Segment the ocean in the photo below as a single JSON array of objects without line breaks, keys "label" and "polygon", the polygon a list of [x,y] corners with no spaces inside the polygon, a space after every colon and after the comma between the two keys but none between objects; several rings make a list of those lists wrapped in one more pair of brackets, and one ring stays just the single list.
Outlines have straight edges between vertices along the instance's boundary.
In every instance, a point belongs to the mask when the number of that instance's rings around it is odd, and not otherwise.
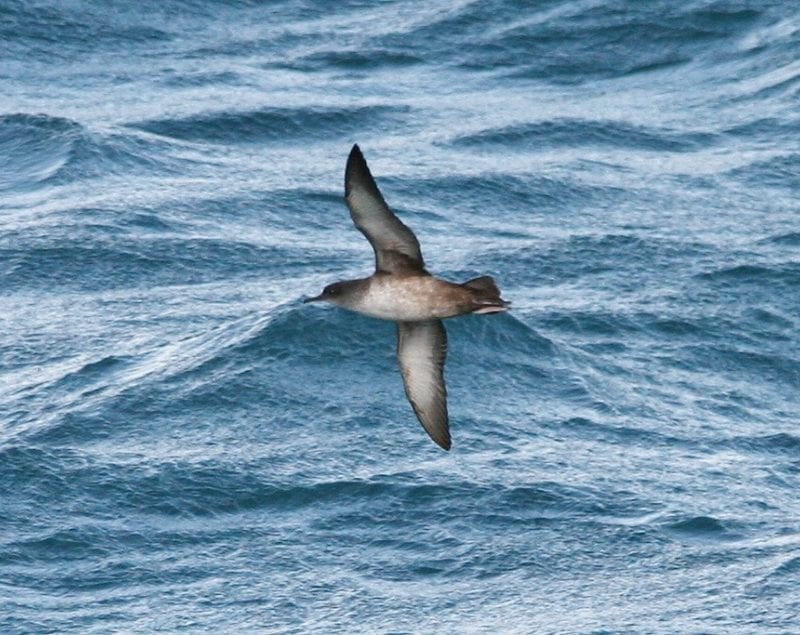
[{"label": "ocean", "polygon": [[[800,6],[792,2],[741,0],[344,1],[296,0],[0,1],[0,633],[241,633],[800,634]],[[491,274],[513,306],[509,313],[448,319],[447,380],[453,449],[445,453],[427,438],[405,397],[396,357],[395,325],[304,300],[333,281],[370,275],[374,261],[369,244],[352,224],[343,199],[344,165],[352,144],[358,142],[390,206],[418,235],[429,271],[456,282]]]}]

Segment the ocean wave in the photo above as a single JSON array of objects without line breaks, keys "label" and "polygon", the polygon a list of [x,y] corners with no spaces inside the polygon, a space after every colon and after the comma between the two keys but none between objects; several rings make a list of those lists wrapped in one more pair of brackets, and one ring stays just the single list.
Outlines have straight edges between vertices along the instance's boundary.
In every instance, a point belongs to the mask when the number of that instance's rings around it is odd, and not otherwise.
[{"label": "ocean wave", "polygon": [[768,284],[790,288],[800,288],[800,263],[792,262],[760,264],[739,264],[720,268],[713,271],[696,274],[696,279],[728,285]]},{"label": "ocean wave", "polygon": [[784,245],[794,247],[800,247],[800,232],[787,232],[789,233],[778,234],[770,237],[765,240],[778,245]]},{"label": "ocean wave", "polygon": [[[379,507],[387,512],[401,504],[406,518],[394,520],[403,524],[416,517],[460,507],[459,501],[471,500],[476,510],[484,508],[508,519],[556,519],[588,515],[595,519],[640,515],[643,503],[634,496],[603,492],[589,487],[547,482],[525,485],[508,485],[452,479],[446,483],[430,482],[418,474],[362,480],[318,480],[310,474],[289,482],[272,475],[266,461],[255,459],[235,465],[218,459],[173,459],[155,463],[140,456],[131,455],[109,462],[96,455],[64,448],[45,451],[29,448],[12,447],[0,450],[0,472],[4,483],[26,493],[33,500],[47,500],[56,495],[83,501],[90,513],[93,505],[113,505],[117,509],[135,512],[144,517],[200,517],[243,513],[254,510],[293,511],[314,507],[332,512],[338,509],[356,510],[370,508],[377,514]],[[42,538],[38,534],[34,540],[38,543]]]},{"label": "ocean wave", "polygon": [[414,209],[442,218],[442,210],[457,210],[462,223],[475,223],[480,227],[502,232],[509,237],[529,237],[531,233],[524,223],[509,222],[525,209],[526,220],[541,219],[551,225],[553,213],[573,214],[586,207],[611,205],[626,193],[622,188],[603,184],[587,183],[573,177],[560,177],[538,174],[514,174],[504,170],[498,165],[496,169],[478,174],[444,175],[434,177],[406,179],[386,179],[391,187],[414,201]]},{"label": "ocean wave", "polygon": [[409,112],[407,107],[379,106],[364,106],[356,108],[284,108],[276,107],[244,112],[228,111],[205,113],[177,119],[160,119],[130,123],[130,127],[148,131],[161,136],[190,141],[202,141],[216,143],[262,143],[267,141],[284,140],[294,142],[299,138],[340,137],[368,129],[402,122]]},{"label": "ocean wave", "polygon": [[800,188],[800,153],[791,152],[781,154],[765,160],[757,160],[728,171],[727,175],[737,180],[743,180],[748,183],[763,187],[768,186],[786,189],[793,192]]},{"label": "ocean wave", "polygon": [[795,434],[788,432],[782,432],[773,434],[750,436],[739,436],[732,439],[727,444],[737,449],[749,452],[755,452],[762,453],[773,456],[777,454],[785,455],[788,457],[796,457],[800,452],[800,435]]},{"label": "ocean wave", "polygon": [[529,247],[521,247],[508,251],[503,257],[503,263],[511,282],[520,281],[535,285],[556,284],[614,278],[623,289],[631,290],[662,271],[672,268],[676,261],[706,255],[713,252],[708,246],[699,243],[678,241],[668,238],[657,238],[628,233],[585,235],[579,234],[553,239],[541,244],[537,241]]},{"label": "ocean wave", "polygon": [[170,40],[172,36],[164,27],[166,22],[159,22],[153,10],[137,13],[138,20],[132,20],[130,15],[123,11],[103,11],[89,3],[75,3],[68,5],[53,3],[51,7],[45,3],[35,7],[27,6],[23,3],[6,3],[0,10],[0,34],[1,50],[15,57],[34,56],[38,59],[55,59],[67,61],[77,52],[97,54],[98,49],[115,50],[125,47],[149,47]]},{"label": "ocean wave", "polygon": [[[741,78],[739,85],[739,90],[733,101],[750,101],[755,102],[766,99],[795,99],[800,92],[800,64],[797,60],[797,48],[783,53],[774,45],[769,50],[769,61],[762,64],[751,75]],[[790,57],[782,62],[774,57],[786,56],[787,52]]]},{"label": "ocean wave", "polygon": [[786,138],[796,138],[800,141],[800,126],[797,121],[787,121],[783,119],[775,117],[757,117],[740,124],[728,127],[723,130],[723,134],[738,139],[754,139],[758,140],[771,141],[776,134]]},{"label": "ocean wave", "polygon": [[716,138],[714,134],[697,132],[689,133],[666,129],[657,129],[620,122],[598,120],[559,119],[551,121],[518,124],[497,129],[491,129],[455,138],[454,145],[479,146],[498,146],[504,149],[521,146],[540,148],[564,146],[570,147],[595,146],[621,148],[631,148],[663,152],[688,152],[714,145]]},{"label": "ocean wave", "polygon": [[731,530],[725,523],[718,518],[710,516],[695,516],[674,521],[666,525],[666,529],[672,533],[698,539],[709,539],[718,540],[722,538],[732,539],[738,537],[738,534],[731,534]]},{"label": "ocean wave", "polygon": [[351,50],[343,50],[339,49],[314,52],[290,61],[276,62],[274,65],[304,71],[321,71],[333,68],[353,71],[377,69],[383,67],[402,67],[420,64],[425,61],[422,55],[400,50],[394,50],[390,48],[373,47],[365,49]]},{"label": "ocean wave", "polygon": [[581,417],[571,417],[557,423],[556,430],[561,434],[583,438],[589,438],[601,440],[606,443],[628,447],[644,447],[650,449],[658,448],[663,451],[678,447],[688,450],[696,450],[700,445],[697,440],[692,438],[688,435],[680,436],[676,434],[671,434],[666,430],[655,430],[639,426],[636,420],[625,423],[606,419],[599,416],[595,418]]},{"label": "ocean wave", "polygon": [[55,177],[62,170],[69,160],[70,151],[80,139],[85,129],[76,122],[64,118],[19,113],[0,116],[0,189],[18,189],[32,186]]},{"label": "ocean wave", "polygon": [[93,229],[65,227],[45,239],[23,235],[15,237],[15,247],[10,246],[8,238],[0,244],[4,259],[0,269],[3,273],[2,288],[8,292],[24,289],[49,289],[55,284],[65,289],[97,290],[206,283],[238,276],[256,277],[269,262],[278,261],[287,258],[287,251],[281,248],[219,238],[156,237],[127,240],[121,236],[108,237],[119,229],[112,226],[100,226]]},{"label": "ocean wave", "polygon": [[22,190],[45,185],[59,185],[80,180],[118,174],[175,174],[183,164],[177,159],[165,154],[166,146],[153,140],[128,134],[94,132],[73,120],[41,114],[16,113],[0,116],[0,168],[7,164],[7,170],[0,170],[0,188]]},{"label": "ocean wave", "polygon": [[724,375],[734,375],[744,379],[756,374],[763,380],[776,384],[782,384],[793,390],[800,388],[800,366],[796,357],[789,351],[784,355],[772,351],[750,350],[733,346],[711,345],[690,345],[681,350],[682,363],[691,368],[700,368]]},{"label": "ocean wave", "polygon": [[[666,11],[663,5],[629,7],[624,11],[612,3],[547,6],[521,14],[514,3],[504,0],[490,3],[470,3],[411,29],[378,37],[379,44],[392,50],[421,50],[468,69],[483,69],[515,76],[563,82],[621,76],[688,63],[699,56],[707,56],[710,47],[733,48],[738,41],[743,29],[756,25],[762,13],[752,8],[738,8],[724,5],[702,6],[695,4],[675,6]],[[471,47],[450,47],[452,41],[470,41]]]},{"label": "ocean wave", "polygon": [[[249,405],[264,421],[281,421],[290,403],[304,408],[313,401],[321,411],[333,404],[348,407],[336,385],[344,388],[342,377],[348,377],[346,389],[366,396],[397,388],[397,404],[404,404],[397,374],[395,325],[338,310],[312,307],[294,303],[260,315],[249,315],[200,334],[190,332],[176,341],[149,344],[123,356],[116,354],[64,363],[59,361],[38,381],[19,392],[20,399],[27,399],[27,414],[6,430],[6,442],[22,438],[31,443],[67,443],[75,439],[102,439],[126,433],[114,425],[116,420],[167,410],[176,414]],[[554,344],[511,315],[493,319],[467,318],[448,322],[452,343],[449,367],[454,370],[472,366],[476,357],[483,357],[485,370],[519,368],[521,354],[526,358],[522,380],[552,388],[553,380],[547,377],[547,370],[557,352]],[[55,407],[54,415],[41,416]],[[367,418],[357,426],[371,423]]]}]

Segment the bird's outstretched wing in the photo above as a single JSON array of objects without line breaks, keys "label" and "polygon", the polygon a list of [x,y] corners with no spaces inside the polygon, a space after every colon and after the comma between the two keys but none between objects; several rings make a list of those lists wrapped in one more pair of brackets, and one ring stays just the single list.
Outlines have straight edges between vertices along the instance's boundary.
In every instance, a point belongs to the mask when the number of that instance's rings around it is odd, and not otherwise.
[{"label": "bird's outstretched wing", "polygon": [[424,270],[424,263],[419,243],[412,230],[400,221],[387,205],[371,174],[358,145],[354,145],[348,158],[345,174],[345,199],[355,226],[363,233],[371,244],[375,252],[377,271],[391,272]]},{"label": "bird's outstretched wing", "polygon": [[434,442],[447,451],[451,448],[451,440],[449,429],[444,374],[444,366],[447,349],[447,335],[442,321],[438,319],[418,322],[398,322],[398,356],[406,394],[420,422]]}]

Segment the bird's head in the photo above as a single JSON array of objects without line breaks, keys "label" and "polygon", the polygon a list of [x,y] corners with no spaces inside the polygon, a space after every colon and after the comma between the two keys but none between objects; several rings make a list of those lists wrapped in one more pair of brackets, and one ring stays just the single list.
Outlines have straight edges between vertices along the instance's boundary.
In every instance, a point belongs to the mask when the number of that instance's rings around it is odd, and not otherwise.
[{"label": "bird's head", "polygon": [[304,303],[324,301],[336,304],[341,304],[345,301],[344,298],[348,295],[348,291],[353,288],[356,281],[346,281],[344,282],[336,282],[328,285],[323,289],[322,293],[317,296],[305,299]]}]

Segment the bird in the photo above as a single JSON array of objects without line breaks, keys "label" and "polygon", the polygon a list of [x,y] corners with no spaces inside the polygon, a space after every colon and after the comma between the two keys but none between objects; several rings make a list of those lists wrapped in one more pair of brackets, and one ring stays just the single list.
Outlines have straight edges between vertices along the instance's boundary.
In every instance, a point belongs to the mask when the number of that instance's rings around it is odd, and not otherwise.
[{"label": "bird", "polygon": [[363,233],[373,248],[375,257],[375,271],[370,277],[335,282],[326,286],[319,295],[308,298],[304,302],[325,302],[378,319],[394,321],[397,326],[397,355],[407,397],[419,421],[432,440],[444,450],[449,450],[452,444],[449,423],[444,368],[447,350],[447,334],[442,319],[468,314],[491,314],[507,311],[511,303],[501,298],[501,293],[492,277],[484,275],[461,283],[450,282],[433,276],[427,271],[417,236],[389,208],[371,173],[359,145],[355,144],[350,151],[345,168],[345,200],[355,227]]}]

